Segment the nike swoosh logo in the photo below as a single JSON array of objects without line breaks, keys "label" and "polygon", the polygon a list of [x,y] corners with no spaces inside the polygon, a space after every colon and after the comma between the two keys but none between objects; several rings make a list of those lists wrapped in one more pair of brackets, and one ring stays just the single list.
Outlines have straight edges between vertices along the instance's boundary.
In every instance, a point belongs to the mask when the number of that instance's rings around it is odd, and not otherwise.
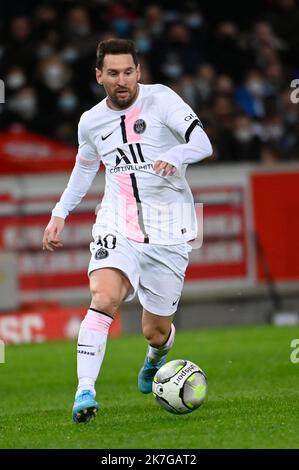
[{"label": "nike swoosh logo", "polygon": [[78,347],[93,347],[93,345],[90,345],[78,344]]},{"label": "nike swoosh logo", "polygon": [[174,302],[173,300],[172,306],[173,306],[179,301],[180,297],[176,300]]},{"label": "nike swoosh logo", "polygon": [[112,135],[113,131],[112,132],[105,136],[101,136],[103,142],[105,140]]}]

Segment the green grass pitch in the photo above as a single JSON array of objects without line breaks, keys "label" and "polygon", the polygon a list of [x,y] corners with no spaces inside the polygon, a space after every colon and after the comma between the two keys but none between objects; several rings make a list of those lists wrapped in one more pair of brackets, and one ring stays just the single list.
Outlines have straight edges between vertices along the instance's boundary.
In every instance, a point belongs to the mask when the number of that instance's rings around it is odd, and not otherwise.
[{"label": "green grass pitch", "polygon": [[210,329],[195,331],[178,331],[174,350],[169,355],[169,359],[186,358],[200,365],[207,374],[209,386],[208,397],[203,406],[189,415],[179,416],[173,415],[160,408],[151,394],[146,396],[139,393],[136,384],[138,372],[144,358],[145,343],[141,335],[109,339],[101,375],[97,385],[97,398],[102,406],[95,420],[86,425],[74,425],[70,419],[76,382],[75,342],[66,342],[13,346],[6,347],[6,364],[0,364],[0,404],[1,410],[0,433],[0,448],[95,448],[99,449],[132,448],[156,449],[251,448],[299,448],[299,364],[293,364],[290,360],[292,339],[299,337],[298,327],[282,327],[260,326]]}]

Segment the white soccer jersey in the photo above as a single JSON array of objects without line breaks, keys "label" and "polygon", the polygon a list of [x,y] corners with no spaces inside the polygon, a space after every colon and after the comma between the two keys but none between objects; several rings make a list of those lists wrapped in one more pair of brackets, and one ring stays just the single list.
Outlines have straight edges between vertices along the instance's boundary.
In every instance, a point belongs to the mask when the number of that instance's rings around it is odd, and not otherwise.
[{"label": "white soccer jersey", "polygon": [[[194,239],[197,232],[197,226],[192,193],[185,178],[186,164],[203,159],[211,154],[211,147],[208,139],[201,127],[200,121],[193,111],[179,96],[166,86],[158,85],[139,85],[138,97],[130,107],[124,110],[114,110],[109,108],[105,99],[82,115],[79,124],[79,147],[77,161],[85,168],[93,168],[95,174],[101,159],[106,169],[105,192],[97,215],[96,226],[106,227],[109,232],[117,232],[137,242],[159,244],[175,244]],[[67,199],[69,203],[72,186],[71,182],[52,214],[63,217],[79,202],[74,197],[74,204],[69,204],[67,211],[63,204]],[[176,173],[171,176],[163,176],[155,174],[153,167],[156,160],[165,160],[177,167]],[[195,128],[203,146],[189,149],[189,156],[196,151],[196,157],[188,160],[188,144]],[[81,198],[86,191],[82,189]]]}]

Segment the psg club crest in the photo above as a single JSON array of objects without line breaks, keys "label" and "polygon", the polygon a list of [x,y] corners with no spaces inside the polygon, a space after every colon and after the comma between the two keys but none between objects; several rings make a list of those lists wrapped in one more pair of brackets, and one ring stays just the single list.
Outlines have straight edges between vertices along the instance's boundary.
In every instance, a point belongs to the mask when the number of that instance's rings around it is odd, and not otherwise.
[{"label": "psg club crest", "polygon": [[135,133],[140,134],[141,134],[145,131],[146,127],[146,122],[142,119],[137,119],[139,120],[135,121],[133,128]]},{"label": "psg club crest", "polygon": [[107,249],[101,247],[101,248],[98,249],[95,254],[95,259],[98,260],[99,260],[107,258],[109,254]]}]

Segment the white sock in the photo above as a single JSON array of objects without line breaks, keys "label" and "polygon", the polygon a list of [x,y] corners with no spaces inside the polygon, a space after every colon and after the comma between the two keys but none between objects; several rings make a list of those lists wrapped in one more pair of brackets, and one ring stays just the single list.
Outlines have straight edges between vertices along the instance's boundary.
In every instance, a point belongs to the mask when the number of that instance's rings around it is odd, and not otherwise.
[{"label": "white sock", "polygon": [[95,389],[95,383],[100,371],[105,353],[108,333],[113,318],[109,315],[91,308],[89,308],[86,315],[81,324],[78,338],[77,353],[77,362],[78,386],[76,397],[82,390],[87,389],[91,391],[95,397],[96,394]]},{"label": "white sock", "polygon": [[149,345],[147,353],[147,358],[154,364],[155,364],[160,361],[161,358],[167,355],[174,343],[175,333],[175,328],[173,324],[172,324],[168,339],[167,340],[160,348],[154,348],[153,346]]}]

